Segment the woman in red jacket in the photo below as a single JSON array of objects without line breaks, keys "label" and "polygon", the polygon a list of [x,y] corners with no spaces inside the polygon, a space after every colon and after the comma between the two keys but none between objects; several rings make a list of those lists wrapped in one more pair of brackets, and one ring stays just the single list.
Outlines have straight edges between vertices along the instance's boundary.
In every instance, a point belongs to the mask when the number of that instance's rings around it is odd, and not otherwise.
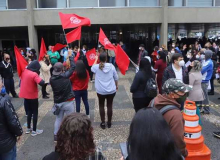
[{"label": "woman in red jacket", "polygon": [[72,83],[72,87],[75,94],[76,108],[76,112],[80,113],[80,109],[81,97],[82,99],[85,107],[86,113],[86,114],[89,118],[89,110],[88,97],[88,93],[87,88],[88,90],[89,75],[88,71],[87,71],[85,66],[82,60],[78,60],[76,63],[76,67],[74,72],[70,79]]}]

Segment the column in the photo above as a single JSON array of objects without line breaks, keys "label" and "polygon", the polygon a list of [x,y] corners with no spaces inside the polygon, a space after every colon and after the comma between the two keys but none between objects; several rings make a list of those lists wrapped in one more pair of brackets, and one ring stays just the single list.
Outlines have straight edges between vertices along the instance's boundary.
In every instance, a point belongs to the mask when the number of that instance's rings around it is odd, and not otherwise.
[{"label": "column", "polygon": [[160,29],[160,46],[163,44],[167,45],[168,39],[168,0],[161,0],[161,4],[163,12],[162,10],[163,17],[162,22]]},{"label": "column", "polygon": [[37,30],[34,25],[35,24],[34,19],[34,13],[33,8],[35,8],[35,0],[26,0],[27,10],[28,27],[28,33],[29,43],[29,47],[34,48],[36,51],[38,56],[39,51],[38,47],[38,43]]}]

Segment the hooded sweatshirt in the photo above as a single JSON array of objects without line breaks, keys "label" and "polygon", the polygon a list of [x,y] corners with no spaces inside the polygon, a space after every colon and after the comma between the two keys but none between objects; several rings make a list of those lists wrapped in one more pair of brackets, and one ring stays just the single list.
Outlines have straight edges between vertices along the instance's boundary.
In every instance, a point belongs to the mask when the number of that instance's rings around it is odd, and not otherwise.
[{"label": "hooded sweatshirt", "polygon": [[[167,111],[163,116],[170,128],[171,132],[173,136],[177,147],[180,151],[185,158],[188,154],[188,153],[186,149],[186,145],[184,141],[184,120],[181,111],[177,109],[172,109],[174,110]],[[154,100],[154,107],[158,109],[159,110],[168,105],[173,105],[179,108],[180,108],[180,104],[174,99],[171,98],[164,94],[162,95],[159,94]]]},{"label": "hooded sweatshirt", "polygon": [[103,70],[99,69],[99,64],[96,64],[92,66],[91,70],[94,74],[95,72],[95,85],[96,91],[98,94],[105,95],[112,94],[116,92],[116,88],[115,81],[118,81],[118,76],[115,67],[110,63],[105,63],[104,66]]},{"label": "hooded sweatshirt", "polygon": [[35,60],[36,61],[31,62],[28,66],[23,72],[21,76],[21,83],[19,96],[20,98],[31,99],[37,99],[38,97],[38,89],[37,85],[40,84],[44,85],[44,81],[39,77],[39,71],[41,66],[40,66],[39,62]]},{"label": "hooded sweatshirt", "polygon": [[212,78],[213,70],[213,63],[211,59],[212,55],[212,51],[211,50],[207,50],[206,52],[205,50],[205,62],[203,64],[202,70],[201,72],[203,76],[202,83],[208,83],[211,78]]}]

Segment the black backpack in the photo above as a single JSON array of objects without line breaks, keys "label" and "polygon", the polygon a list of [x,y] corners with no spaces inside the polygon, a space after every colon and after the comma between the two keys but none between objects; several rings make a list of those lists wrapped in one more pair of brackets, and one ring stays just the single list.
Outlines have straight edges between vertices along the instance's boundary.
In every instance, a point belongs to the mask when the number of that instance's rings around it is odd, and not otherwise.
[{"label": "black backpack", "polygon": [[151,79],[148,79],[146,84],[144,92],[147,96],[148,97],[153,98],[157,96],[157,86],[156,82],[153,78],[149,78]]},{"label": "black backpack", "polygon": [[[159,110],[162,115],[163,115],[167,112],[171,110],[175,110],[173,109],[179,110],[179,108],[173,105],[167,105],[165,106]],[[148,107],[149,107],[153,108],[154,106],[154,99],[153,99]]]}]

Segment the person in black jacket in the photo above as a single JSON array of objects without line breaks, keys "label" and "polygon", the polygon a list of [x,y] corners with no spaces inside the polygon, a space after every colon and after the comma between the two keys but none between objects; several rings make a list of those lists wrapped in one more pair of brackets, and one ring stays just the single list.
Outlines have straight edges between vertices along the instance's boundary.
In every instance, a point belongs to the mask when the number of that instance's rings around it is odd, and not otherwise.
[{"label": "person in black jacket", "polygon": [[[164,82],[171,78],[175,78],[182,81],[185,84],[189,84],[189,77],[187,68],[185,67],[185,63],[183,57],[180,53],[175,53],[172,57],[171,62],[172,60],[172,64],[169,65],[165,70],[163,74],[162,84],[166,83]],[[184,106],[185,98],[180,105],[181,105],[181,108],[180,109],[182,110]]]},{"label": "person in black jacket", "polygon": [[141,109],[147,107],[152,99],[153,98],[147,97],[147,96],[144,92],[146,85],[147,81],[151,78],[154,78],[155,80],[155,75],[153,74],[151,69],[151,65],[148,59],[146,58],[141,58],[140,64],[140,68],[136,75],[130,88],[130,92],[134,94],[132,94],[133,100],[134,108],[136,112]]},{"label": "person in black jacket", "polygon": [[[0,160],[16,160],[16,143],[18,137],[22,135],[23,131],[19,121],[18,117],[12,104],[9,99],[10,97],[6,94],[5,96],[1,95],[0,96]],[[2,83],[0,80],[0,92],[2,89]]]},{"label": "person in black jacket", "polygon": [[16,92],[15,91],[13,75],[13,68],[10,62],[10,56],[8,54],[4,54],[4,59],[0,64],[0,73],[3,80],[4,85],[6,89],[7,94],[11,93],[14,98],[18,98],[18,96]]},{"label": "person in black jacket", "polygon": [[189,84],[189,77],[187,69],[185,66],[185,61],[184,63],[183,56],[181,54],[177,53],[175,53],[172,57],[171,62],[172,60],[172,64],[169,65],[165,70],[163,75],[162,84],[164,84],[166,80],[171,79],[169,78],[173,78],[180,79],[183,83],[188,84]]},{"label": "person in black jacket", "polygon": [[[73,73],[75,66],[72,54],[72,50],[68,50],[69,58],[67,58],[70,62],[70,69],[65,72],[64,73],[64,68],[62,63],[59,62],[55,63],[52,77],[50,79],[50,83],[53,91],[54,97],[54,103],[60,110],[58,114],[57,112],[54,128],[54,141],[57,141],[57,135],[59,128],[64,116],[70,114],[74,112],[74,103],[73,98],[74,100],[74,94],[72,90],[72,87],[70,79],[69,79]],[[54,110],[56,110],[55,107],[54,105]]]}]

